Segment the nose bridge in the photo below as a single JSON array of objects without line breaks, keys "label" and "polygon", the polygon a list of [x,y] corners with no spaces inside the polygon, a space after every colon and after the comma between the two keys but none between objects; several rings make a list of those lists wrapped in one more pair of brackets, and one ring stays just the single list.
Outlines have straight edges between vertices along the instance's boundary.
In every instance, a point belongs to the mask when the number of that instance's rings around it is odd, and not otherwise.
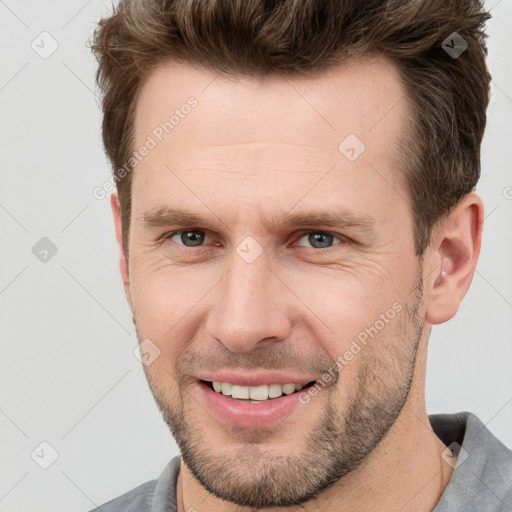
[{"label": "nose bridge", "polygon": [[262,249],[257,247],[253,240],[246,240],[239,245],[233,253],[230,261],[231,269],[227,274],[222,285],[218,287],[219,292],[216,313],[213,317],[214,323],[209,333],[232,351],[241,352],[248,352],[254,349],[260,342],[271,339],[275,341],[286,338],[289,334],[290,324],[290,319],[287,314],[286,299],[279,291],[279,281],[270,269],[270,263],[267,256]]}]

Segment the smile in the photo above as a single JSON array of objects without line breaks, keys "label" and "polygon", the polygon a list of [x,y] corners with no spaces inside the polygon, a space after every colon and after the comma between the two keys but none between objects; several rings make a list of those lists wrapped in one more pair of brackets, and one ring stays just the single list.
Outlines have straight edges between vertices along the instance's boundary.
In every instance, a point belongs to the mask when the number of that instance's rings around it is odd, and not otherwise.
[{"label": "smile", "polygon": [[208,381],[203,381],[208,385],[216,392],[225,396],[230,397],[235,400],[242,400],[248,403],[255,403],[278,398],[284,395],[290,395],[299,391],[313,382],[307,383],[268,384],[255,386],[243,386],[226,382]]},{"label": "smile", "polygon": [[314,385],[316,381],[288,383],[282,384],[272,383],[272,379],[269,375],[268,384],[263,384],[264,380],[260,378],[252,385],[235,384],[227,382],[204,380],[196,380],[197,392],[196,396],[200,397],[206,409],[217,418],[219,422],[229,426],[247,428],[269,428],[280,423],[296,409],[300,410],[304,407],[299,398],[310,386]]}]

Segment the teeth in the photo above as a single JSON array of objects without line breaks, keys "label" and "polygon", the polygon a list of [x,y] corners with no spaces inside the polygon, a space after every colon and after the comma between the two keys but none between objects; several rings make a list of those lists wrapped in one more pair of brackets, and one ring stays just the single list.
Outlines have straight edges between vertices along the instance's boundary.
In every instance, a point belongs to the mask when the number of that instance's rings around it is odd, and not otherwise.
[{"label": "teeth", "polygon": [[291,394],[295,392],[295,385],[293,384],[286,384],[282,386],[283,393],[284,393],[287,395]]},{"label": "teeth", "polygon": [[275,398],[279,397],[283,394],[282,390],[282,386],[279,384],[270,384],[268,388],[268,397],[271,398]]},{"label": "teeth", "polygon": [[254,386],[242,386],[229,383],[213,382],[213,388],[217,393],[221,393],[226,396],[230,396],[235,399],[239,399],[257,401],[263,401],[269,399],[281,397],[284,394],[289,395],[303,388],[307,383],[298,384],[292,383],[282,385],[280,384],[274,384]]},{"label": "teeth", "polygon": [[249,387],[237,385],[232,385],[231,392],[231,394],[232,398],[241,399],[249,399]]},{"label": "teeth", "polygon": [[256,386],[247,388],[249,393],[249,396],[251,400],[265,400],[269,397],[268,393],[269,387],[268,385],[262,385],[260,386]]},{"label": "teeth", "polygon": [[231,396],[232,390],[232,385],[229,383],[222,383],[221,386],[221,390],[222,394],[227,396]]}]

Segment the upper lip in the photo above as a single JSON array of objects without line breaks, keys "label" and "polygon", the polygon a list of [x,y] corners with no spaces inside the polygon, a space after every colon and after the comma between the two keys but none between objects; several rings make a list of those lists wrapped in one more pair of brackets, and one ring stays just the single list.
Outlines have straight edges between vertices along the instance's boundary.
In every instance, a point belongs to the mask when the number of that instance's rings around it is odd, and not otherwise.
[{"label": "upper lip", "polygon": [[231,370],[216,372],[203,372],[197,376],[197,379],[212,382],[229,383],[244,386],[257,386],[269,384],[286,384],[290,383],[299,384],[304,384],[318,380],[314,377],[295,374],[285,374],[278,372],[246,372],[242,373]]}]

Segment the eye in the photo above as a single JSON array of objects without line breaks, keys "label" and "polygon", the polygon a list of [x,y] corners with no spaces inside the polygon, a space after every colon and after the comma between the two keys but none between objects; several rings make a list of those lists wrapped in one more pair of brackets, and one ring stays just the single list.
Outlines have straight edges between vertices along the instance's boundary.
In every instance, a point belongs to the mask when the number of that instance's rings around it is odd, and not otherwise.
[{"label": "eye", "polygon": [[[337,235],[320,231],[316,231],[314,232],[309,232],[302,235],[299,240],[306,238],[307,242],[310,243],[313,248],[318,249],[326,249],[332,246],[332,242],[339,239],[340,243],[335,245],[340,245],[347,242],[346,238],[340,235]],[[298,243],[296,244],[300,246],[304,246],[304,244]]]},{"label": "eye", "polygon": [[[300,236],[299,241],[296,245],[308,247],[305,243],[299,242],[303,239],[307,240],[307,243],[314,249],[327,249],[333,246],[333,241],[338,240],[339,243],[334,245],[342,245],[349,241],[341,235],[338,235],[321,231],[313,231],[305,233]],[[167,234],[162,237],[165,241],[169,240],[179,245],[182,245],[188,248],[198,247],[205,245],[205,241],[210,238],[204,231],[196,229],[190,229],[188,230],[183,230]]]},{"label": "eye", "polygon": [[179,245],[183,245],[186,247],[194,247],[201,246],[205,240],[208,236],[204,232],[200,230],[184,230],[176,232],[164,236],[163,239],[170,240]]}]

